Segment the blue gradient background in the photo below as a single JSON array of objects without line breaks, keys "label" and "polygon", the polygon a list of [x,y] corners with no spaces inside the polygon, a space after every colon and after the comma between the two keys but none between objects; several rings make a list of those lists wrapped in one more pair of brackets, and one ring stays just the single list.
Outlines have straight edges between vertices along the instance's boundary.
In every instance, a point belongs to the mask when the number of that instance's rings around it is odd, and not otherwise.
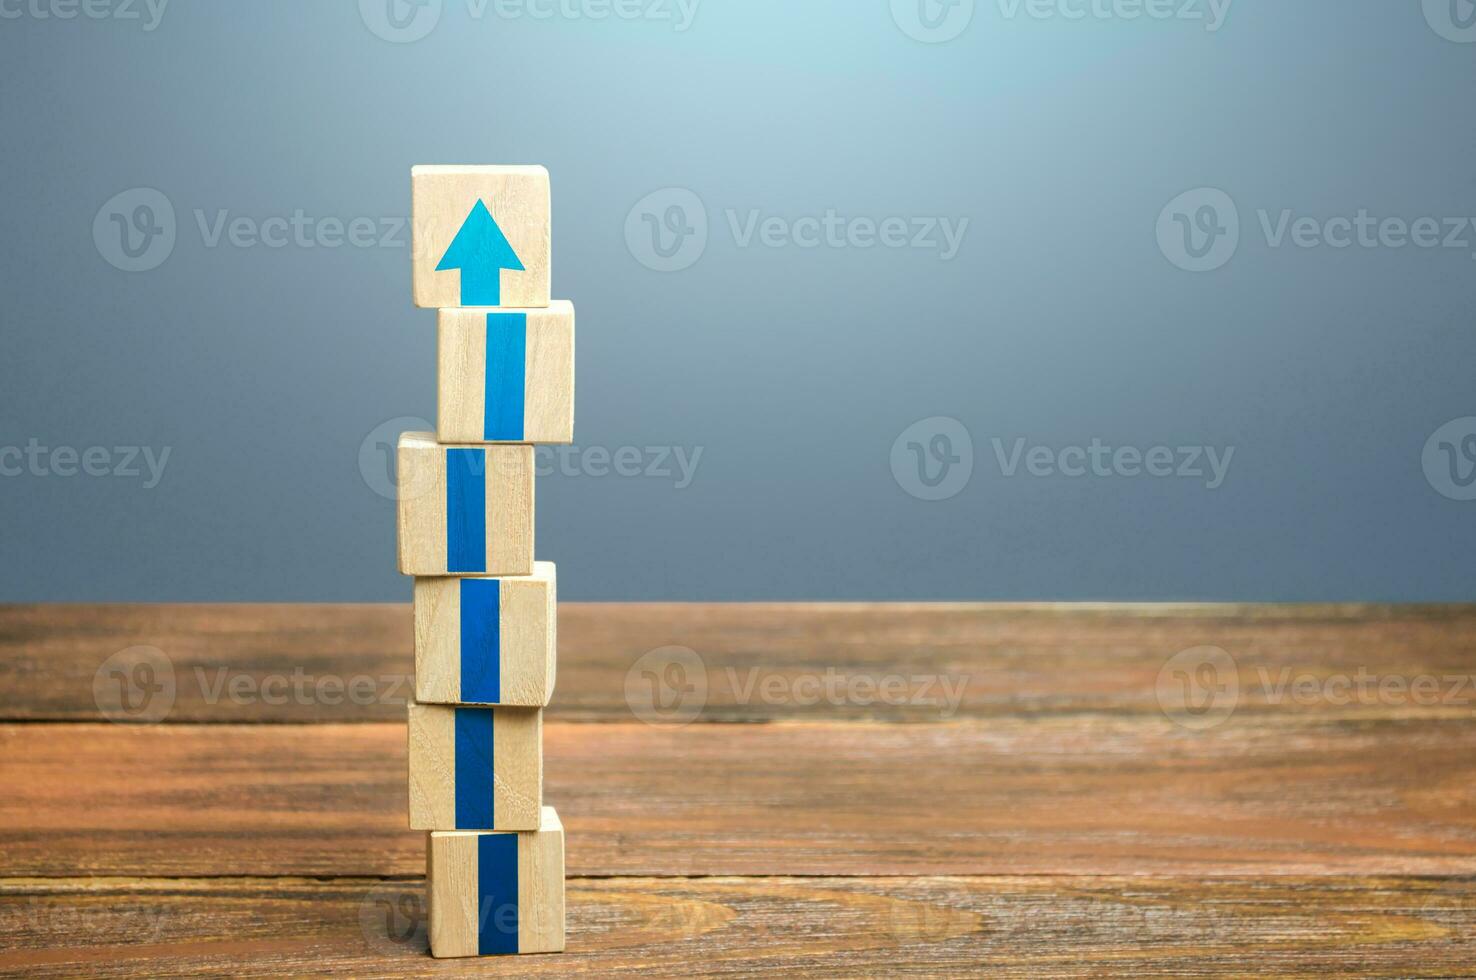
[{"label": "blue gradient background", "polygon": [[[394,565],[394,506],[360,476],[360,442],[386,419],[434,415],[434,313],[411,308],[408,248],[205,248],[194,215],[404,216],[412,163],[540,162],[553,173],[554,292],[579,308],[577,437],[582,446],[702,446],[696,481],[556,475],[539,480],[538,556],[560,563],[561,597],[572,599],[973,599],[1471,600],[1476,506],[1435,493],[1420,466],[1426,438],[1449,419],[1476,414],[1476,265],[1470,250],[1268,248],[1254,213],[1476,216],[1476,47],[1438,37],[1417,4],[1375,0],[1240,0],[1216,34],[1197,22],[1007,18],[989,1],[952,42],[921,44],[899,29],[885,0],[703,0],[688,32],[657,21],[472,17],[465,1],[449,0],[429,37],[400,45],[374,36],[354,2],[174,2],[152,33],[131,21],[0,19],[0,269],[0,444],[171,446],[163,481],[25,475],[0,478],[0,600],[388,600],[410,596]],[[1213,492],[1196,480],[1001,476],[990,442],[1234,445],[1229,479]],[[726,210],[743,214],[968,217],[967,239],[950,263],[933,251],[737,247]],[[1201,276],[1176,269],[1157,248],[1155,222],[1179,192],[1220,187],[1238,203],[1244,235],[1229,265]],[[91,237],[94,215],[115,193],[140,185],[164,191],[178,212],[178,244],[158,269],[126,274],[103,261]],[[976,469],[966,489],[947,501],[916,500],[892,477],[890,447],[904,428],[930,415],[958,418],[973,436]],[[690,269],[655,273],[626,249],[625,219],[637,200],[667,186],[696,191],[712,222],[707,252]]]}]

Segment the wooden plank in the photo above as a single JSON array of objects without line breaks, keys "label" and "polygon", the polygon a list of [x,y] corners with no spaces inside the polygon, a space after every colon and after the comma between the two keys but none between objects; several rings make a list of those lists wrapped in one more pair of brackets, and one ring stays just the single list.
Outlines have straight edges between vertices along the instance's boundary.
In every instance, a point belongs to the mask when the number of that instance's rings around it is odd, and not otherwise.
[{"label": "wooden plank", "polygon": [[[133,683],[127,651],[142,647],[156,649],[173,676],[176,691],[167,715],[168,721],[283,721],[401,719],[412,692],[413,622],[409,605],[398,606],[230,605],[0,605],[0,710],[7,720],[100,720],[99,698],[106,708],[119,700],[119,686]],[[345,679],[361,688],[357,695],[347,691]]]},{"label": "wooden plank", "polygon": [[[695,652],[706,687],[697,721],[865,719],[920,722],[965,717],[1159,713],[1158,685],[1170,658],[1183,649],[1218,645],[1234,659],[1240,690],[1237,714],[1321,714],[1372,719],[1436,714],[1468,717],[1476,700],[1476,606],[1108,606],[565,604],[559,606],[559,672],[550,719],[628,722],[661,678],[665,654],[641,658],[676,645]],[[158,649],[176,681],[166,720],[219,722],[390,721],[402,719],[412,666],[413,632],[409,605],[288,605],[42,606],[0,606],[0,716],[7,720],[97,720],[100,715],[94,681],[107,659],[139,645]],[[1384,698],[1298,697],[1290,684],[1306,677],[1319,683],[1361,676],[1409,681],[1433,677],[1445,695],[1425,705],[1408,693]],[[879,684],[899,677],[901,697],[886,697]],[[102,678],[102,697],[116,697],[117,675]],[[960,692],[951,707],[944,684]]]},{"label": "wooden plank", "polygon": [[[1234,719],[1212,732],[1190,733],[1163,719],[1102,717],[999,719],[923,727],[874,724],[693,725],[689,726],[546,724],[545,802],[557,807],[569,832],[568,870],[575,875],[1132,873],[1253,874],[1476,874],[1476,727],[1464,719],[1328,720],[1288,716]],[[422,873],[424,836],[407,830],[404,725],[243,726],[0,725],[8,788],[0,798],[0,868],[13,875],[405,875]]]},{"label": "wooden plank", "polygon": [[[568,884],[569,942],[566,954],[479,960],[476,975],[673,975],[712,976],[793,974],[868,977],[886,975],[1281,975],[1466,976],[1476,958],[1476,884],[1469,879],[1351,878],[1216,879],[1128,877],[785,878],[571,879]],[[433,961],[426,952],[424,888],[421,881],[262,879],[23,880],[0,880],[0,973],[18,976],[427,976],[464,975],[470,964]]]}]

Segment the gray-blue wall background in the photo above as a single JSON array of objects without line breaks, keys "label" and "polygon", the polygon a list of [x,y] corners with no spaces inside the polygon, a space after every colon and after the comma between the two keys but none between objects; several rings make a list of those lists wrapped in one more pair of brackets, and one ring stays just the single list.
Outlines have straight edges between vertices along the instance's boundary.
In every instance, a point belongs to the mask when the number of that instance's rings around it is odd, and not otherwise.
[{"label": "gray-blue wall background", "polygon": [[1476,564],[1476,153],[1476,9],[1469,0],[979,0],[692,0],[276,1],[0,0],[0,511],[0,600],[388,600],[410,595],[394,567],[394,507],[385,448],[408,419],[434,419],[434,313],[411,308],[406,217],[412,163],[542,162],[553,175],[554,293],[578,307],[577,453],[549,458],[538,488],[538,555],[558,562],[564,599],[1470,599]]}]

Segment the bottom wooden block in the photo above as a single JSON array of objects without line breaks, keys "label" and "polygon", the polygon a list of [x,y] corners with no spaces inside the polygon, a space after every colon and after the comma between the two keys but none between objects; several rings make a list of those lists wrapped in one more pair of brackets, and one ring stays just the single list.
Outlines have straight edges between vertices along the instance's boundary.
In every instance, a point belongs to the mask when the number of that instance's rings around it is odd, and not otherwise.
[{"label": "bottom wooden block", "polygon": [[564,832],[554,808],[542,807],[540,829],[525,833],[433,832],[428,835],[427,882],[430,945],[433,956],[440,958],[563,951],[565,943]]}]

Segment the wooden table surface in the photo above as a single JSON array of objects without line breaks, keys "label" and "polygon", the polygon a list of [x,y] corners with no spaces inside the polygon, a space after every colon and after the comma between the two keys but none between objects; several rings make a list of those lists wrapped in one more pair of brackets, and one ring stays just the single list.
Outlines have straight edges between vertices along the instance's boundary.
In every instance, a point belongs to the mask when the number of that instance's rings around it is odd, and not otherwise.
[{"label": "wooden table surface", "polygon": [[545,795],[567,826],[568,948],[566,955],[437,962],[425,953],[422,835],[406,829],[404,700],[410,689],[411,621],[408,606],[0,606],[0,972],[18,975],[694,975],[1245,974],[1473,975],[1476,960],[1476,607],[745,605],[561,605],[558,688],[546,724]]}]

